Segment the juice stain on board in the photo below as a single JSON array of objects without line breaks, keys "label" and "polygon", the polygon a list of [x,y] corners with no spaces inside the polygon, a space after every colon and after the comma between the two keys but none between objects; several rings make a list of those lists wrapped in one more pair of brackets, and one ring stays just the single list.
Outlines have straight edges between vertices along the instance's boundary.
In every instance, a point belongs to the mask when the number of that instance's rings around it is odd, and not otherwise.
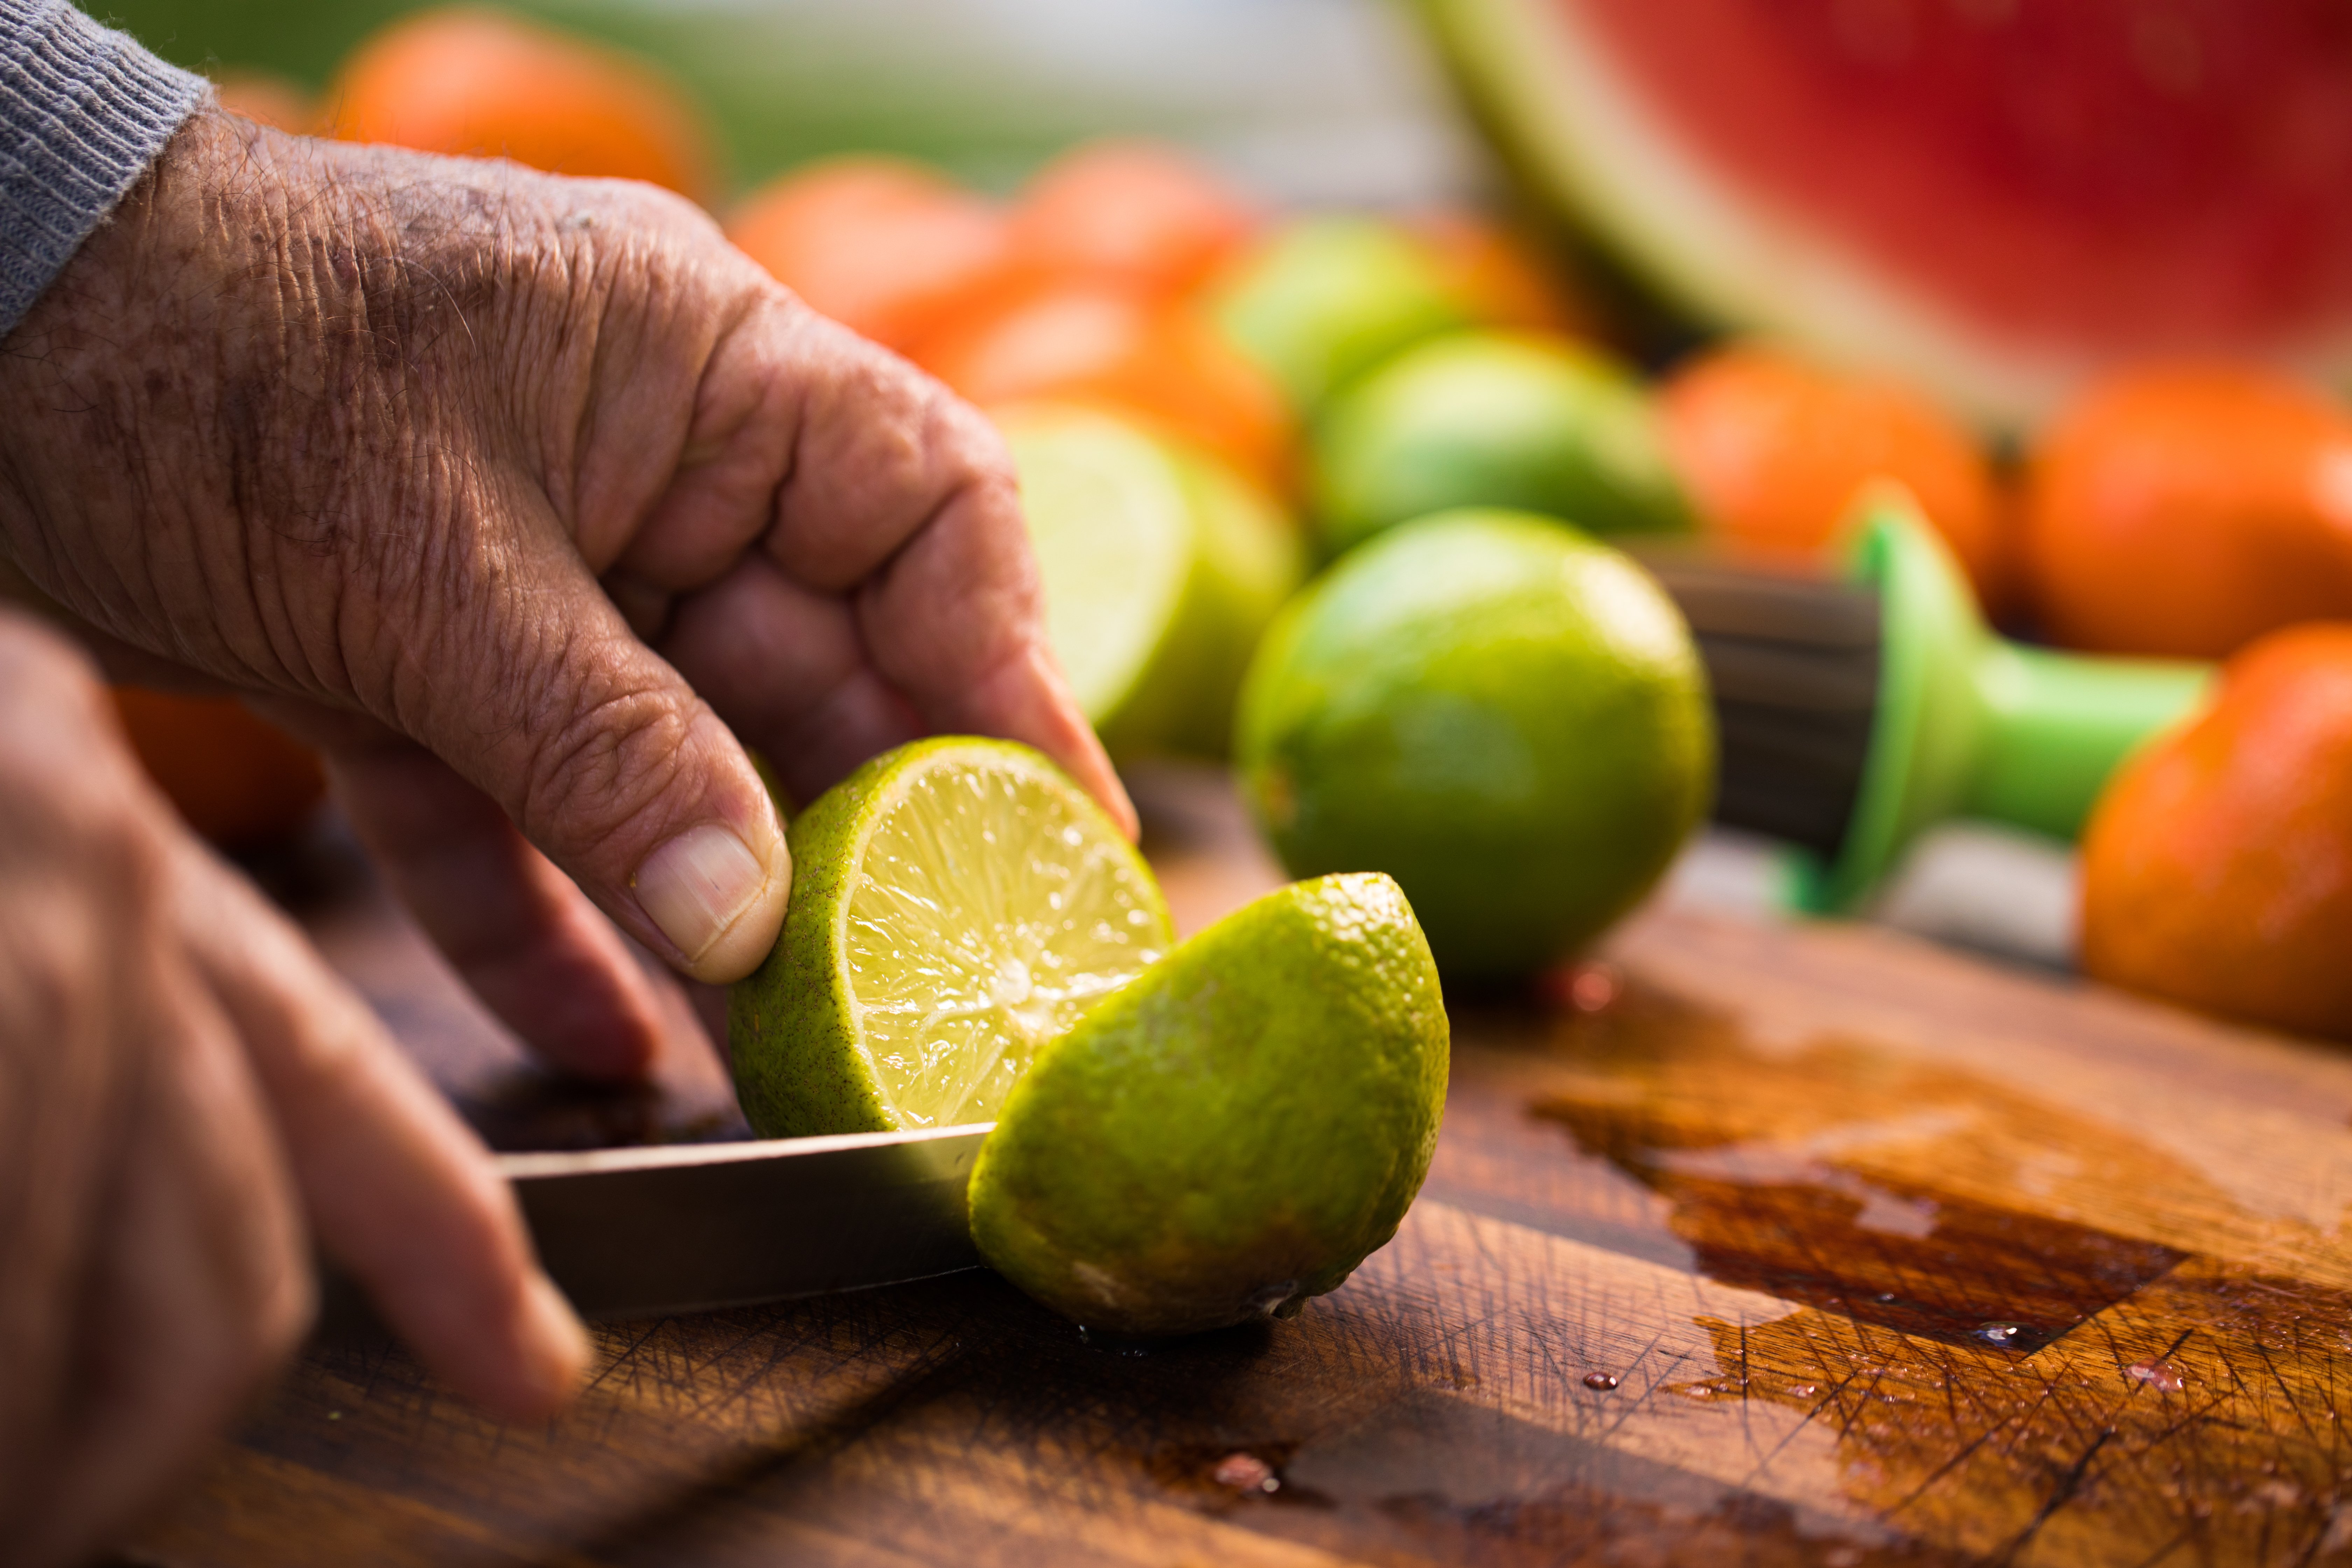
[{"label": "juice stain on board", "polygon": [[1927,1054],[1828,1036],[1784,1048],[1759,1048],[1730,1016],[1643,984],[1635,975],[1604,1010],[1562,1008],[1538,1049],[1570,1072],[1529,1110],[1672,1204],[1667,1221],[1706,1276],[1798,1304],[1798,1311],[1761,1325],[1698,1320],[1713,1339],[1717,1373],[1669,1390],[1704,1401],[1759,1398],[1835,1429],[1849,1496],[1906,1537],[1992,1562],[2352,1562],[2352,1442],[2343,1434],[2337,1389],[2352,1390],[2352,1294],[2083,1223],[2085,1194],[2145,1189],[2217,1206],[2229,1202],[2197,1173],[2114,1124],[2093,1122]]}]

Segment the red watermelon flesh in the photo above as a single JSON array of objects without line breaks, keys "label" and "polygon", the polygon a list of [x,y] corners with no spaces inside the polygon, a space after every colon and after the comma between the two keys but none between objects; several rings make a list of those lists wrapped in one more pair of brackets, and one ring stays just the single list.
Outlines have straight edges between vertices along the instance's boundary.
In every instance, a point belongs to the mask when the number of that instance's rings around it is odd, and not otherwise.
[{"label": "red watermelon flesh", "polygon": [[1635,265],[1706,312],[1868,355],[1865,334],[1891,340],[1885,358],[1996,414],[2029,413],[2098,363],[2153,353],[2254,351],[2331,373],[2352,363],[2352,5],[2344,0],[1423,0],[1473,92],[1530,169],[1588,215]]},{"label": "red watermelon flesh", "polygon": [[1833,226],[1848,240],[1986,322],[2108,347],[2269,342],[2352,317],[2352,8],[2338,0],[1555,0],[1584,10],[1629,72],[1703,153],[1748,184]]}]

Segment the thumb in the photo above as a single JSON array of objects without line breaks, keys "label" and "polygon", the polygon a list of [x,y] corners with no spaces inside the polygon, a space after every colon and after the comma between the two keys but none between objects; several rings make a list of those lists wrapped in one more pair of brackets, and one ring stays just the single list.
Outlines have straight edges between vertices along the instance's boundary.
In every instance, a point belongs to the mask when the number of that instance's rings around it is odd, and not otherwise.
[{"label": "thumb", "polygon": [[394,721],[502,805],[523,833],[639,942],[695,979],[719,984],[745,976],[765,957],[780,931],[792,879],[781,818],[740,742],[676,671],[635,636],[559,529],[513,530],[499,571],[482,573],[426,636],[408,639],[410,677]]}]

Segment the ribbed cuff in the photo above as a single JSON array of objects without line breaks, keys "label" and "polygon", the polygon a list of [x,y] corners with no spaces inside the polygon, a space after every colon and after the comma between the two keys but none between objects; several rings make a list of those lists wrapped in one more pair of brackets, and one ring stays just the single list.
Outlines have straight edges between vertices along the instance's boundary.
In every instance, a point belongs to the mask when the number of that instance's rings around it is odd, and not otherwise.
[{"label": "ribbed cuff", "polygon": [[0,338],[6,335],[210,90],[204,79],[164,63],[124,34],[100,26],[63,0],[0,0]]}]

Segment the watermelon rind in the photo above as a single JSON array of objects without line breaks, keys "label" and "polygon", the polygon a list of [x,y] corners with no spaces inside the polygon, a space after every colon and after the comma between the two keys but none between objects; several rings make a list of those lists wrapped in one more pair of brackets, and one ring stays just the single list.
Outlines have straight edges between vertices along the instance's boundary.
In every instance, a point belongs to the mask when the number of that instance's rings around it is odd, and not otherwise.
[{"label": "watermelon rind", "polygon": [[[1473,110],[1515,174],[1544,204],[1558,206],[1648,286],[1699,318],[1785,339],[1822,358],[1896,373],[1940,395],[1948,405],[1994,428],[2030,428],[2105,361],[2092,348],[2000,331],[1925,293],[1822,225],[1738,185],[1693,149],[1634,83],[1612,68],[1609,47],[1574,5],[1553,0],[1417,0]],[[2352,331],[2338,330],[2262,348],[2269,358],[2322,380],[2338,378],[2352,361]]]}]

